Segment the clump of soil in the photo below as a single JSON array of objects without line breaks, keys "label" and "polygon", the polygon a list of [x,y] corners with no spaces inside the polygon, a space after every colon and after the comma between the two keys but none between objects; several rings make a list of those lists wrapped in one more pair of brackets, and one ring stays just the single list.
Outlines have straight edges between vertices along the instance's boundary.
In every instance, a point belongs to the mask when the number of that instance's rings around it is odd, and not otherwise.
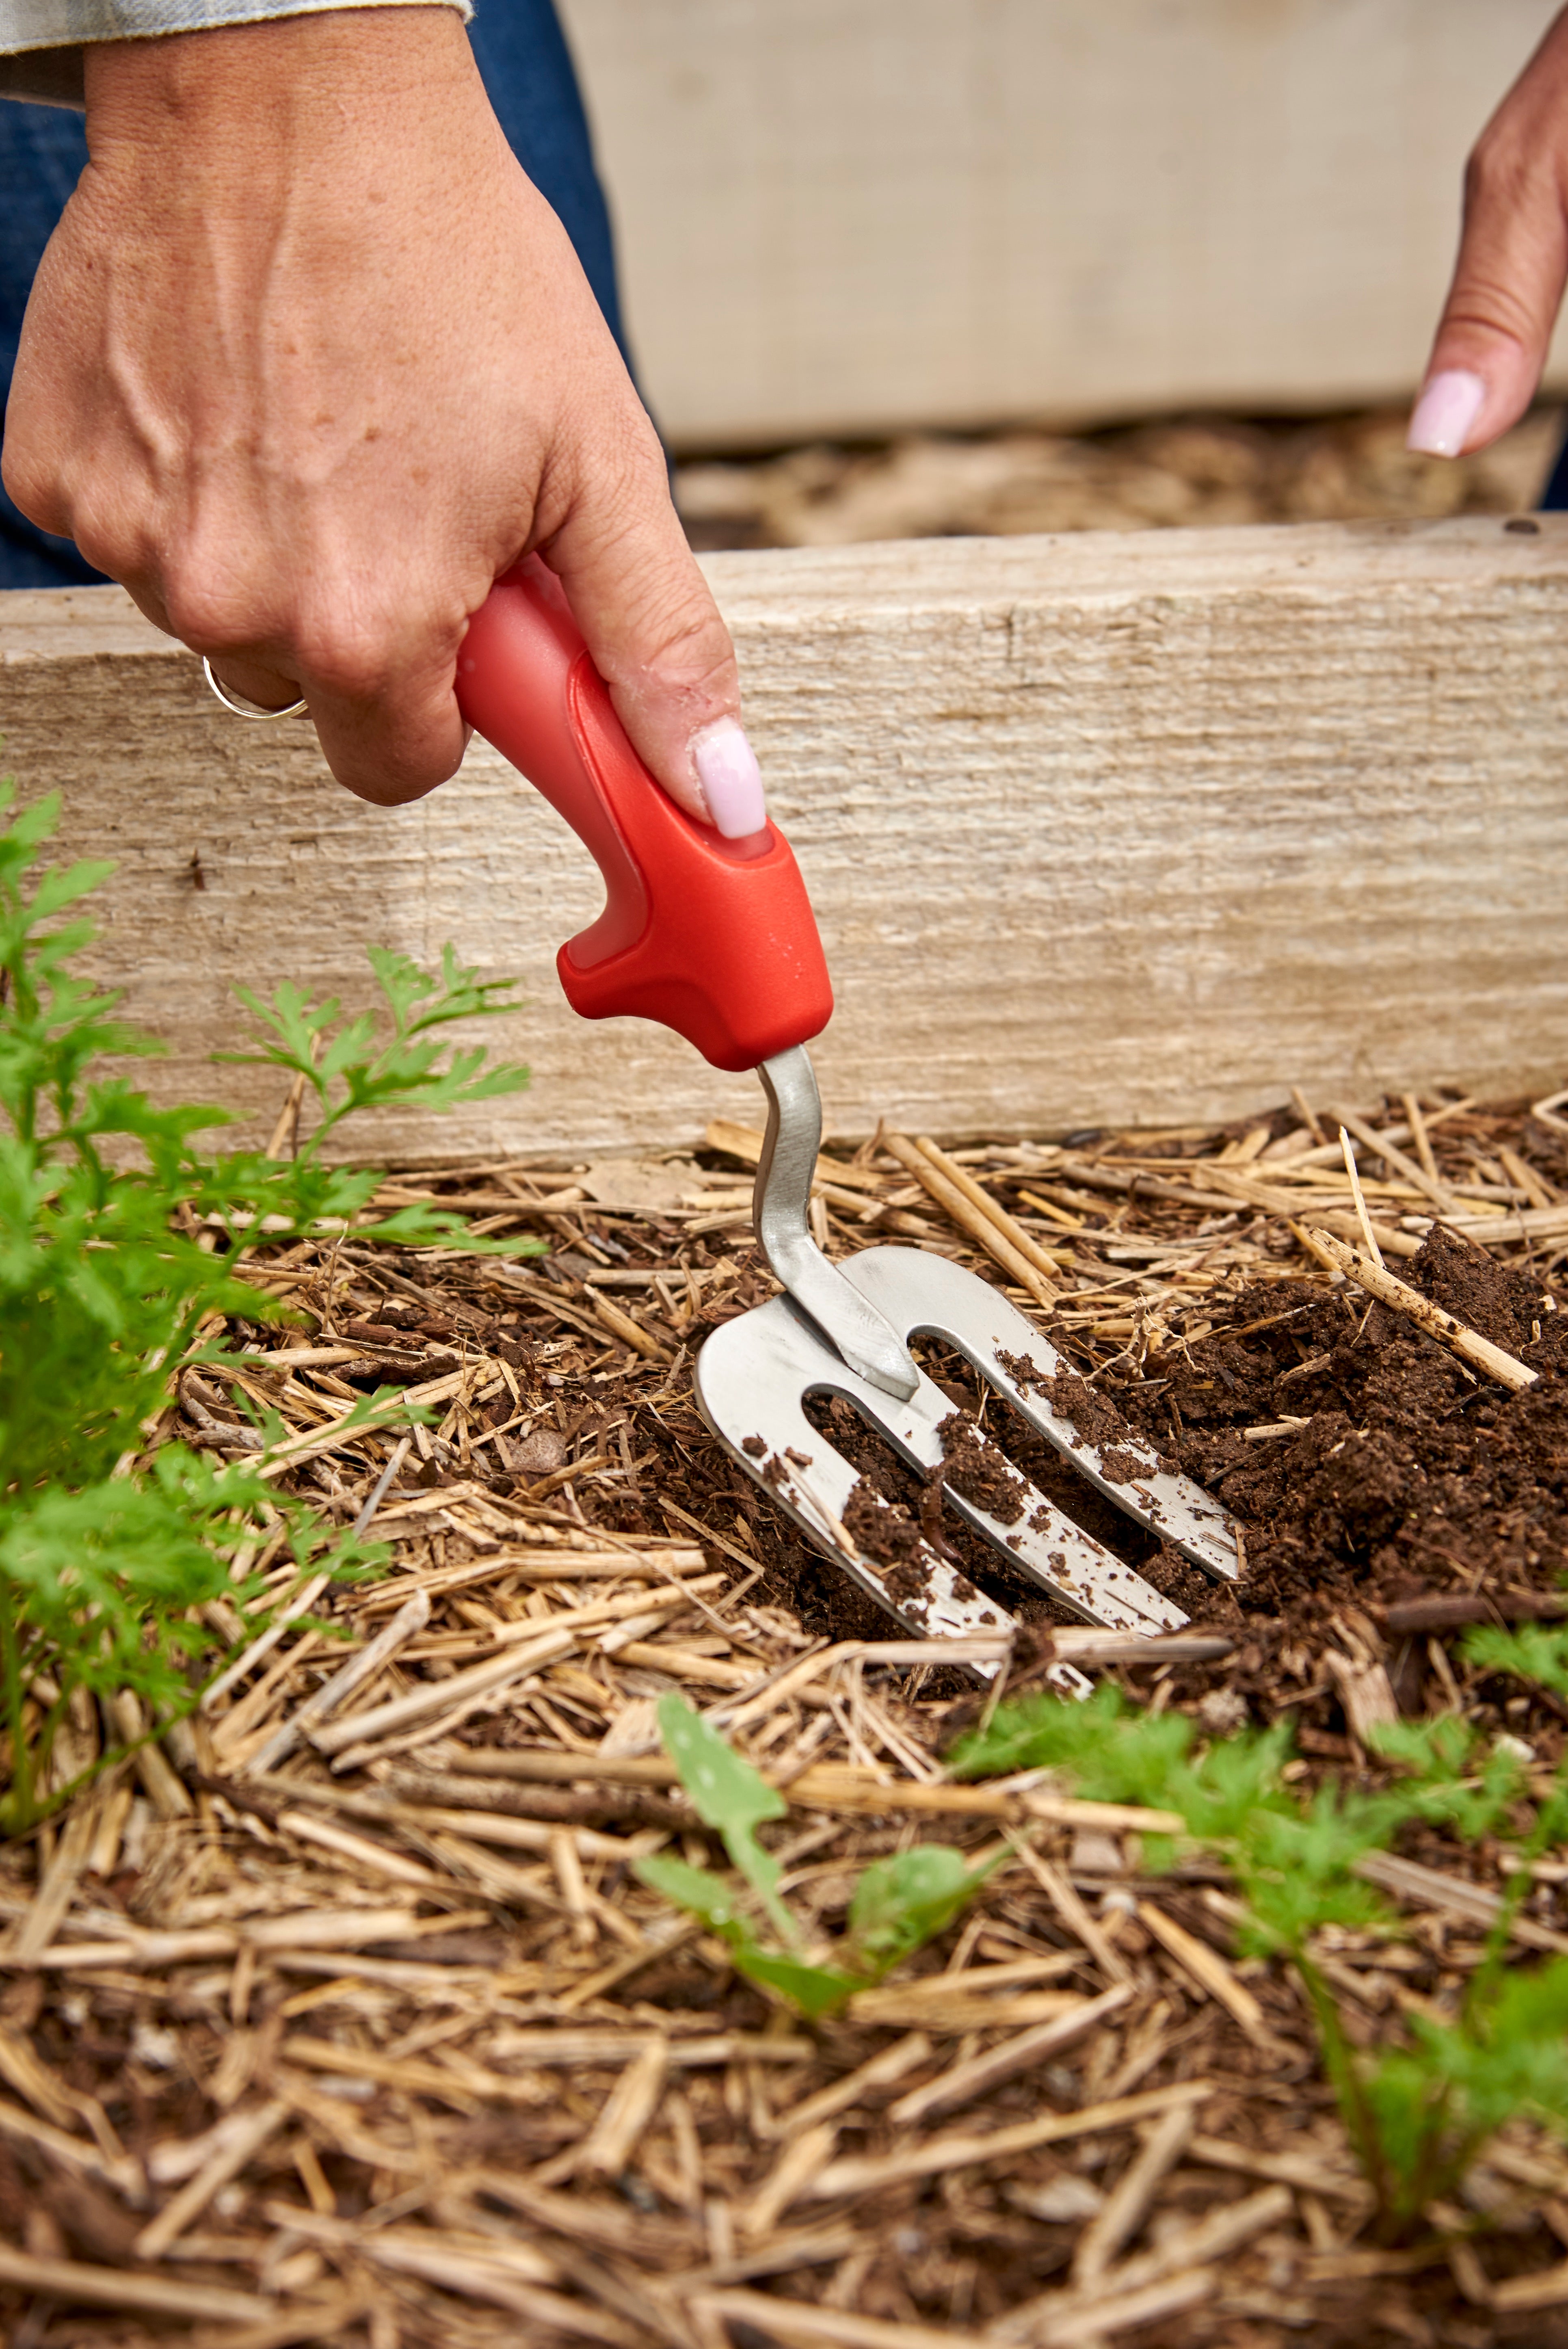
[{"label": "clump of soil", "polygon": [[844,1526],[863,1554],[878,1563],[896,1568],[912,1560],[922,1547],[923,1532],[918,1520],[902,1502],[888,1500],[862,1475],[852,1487],[843,1517]]},{"label": "clump of soil", "polygon": [[1016,1525],[1025,1515],[1025,1483],[996,1447],[983,1441],[976,1423],[967,1413],[957,1409],[941,1422],[937,1430],[944,1450],[944,1481],[961,1496],[1004,1525]]},{"label": "clump of soil", "polygon": [[1053,1376],[1041,1375],[1023,1357],[1002,1354],[998,1360],[1022,1391],[1042,1397],[1058,1416],[1068,1421],[1088,1440],[1099,1445],[1127,1431],[1127,1421],[1109,1398],[1073,1371],[1064,1368]]}]

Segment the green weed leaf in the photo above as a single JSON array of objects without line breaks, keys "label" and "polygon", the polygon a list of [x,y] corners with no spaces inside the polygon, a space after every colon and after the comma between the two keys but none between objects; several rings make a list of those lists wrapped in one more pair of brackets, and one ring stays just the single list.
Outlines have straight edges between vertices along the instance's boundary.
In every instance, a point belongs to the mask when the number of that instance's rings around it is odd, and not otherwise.
[{"label": "green weed leaf", "polygon": [[529,1084],[529,1071],[513,1063],[487,1070],[485,1048],[471,1045],[453,1051],[444,1066],[438,1066],[445,1040],[431,1032],[459,1021],[517,1009],[514,981],[480,981],[476,969],[459,965],[449,944],[443,950],[439,977],[424,971],[407,956],[371,947],[366,951],[388,1015],[389,1026],[367,1011],[343,1021],[337,997],[315,1005],[291,982],[279,987],[269,1004],[246,988],[235,990],[253,1020],[252,1050],[214,1056],[240,1065],[273,1065],[300,1080],[315,1097],[317,1118],[310,1145],[315,1154],[345,1117],[361,1111],[415,1103],[432,1112],[505,1095]]},{"label": "green weed leaf", "polygon": [[866,1868],[851,1900],[842,1967],[812,1965],[799,1954],[802,1935],[779,1894],[779,1865],[756,1840],[757,1826],[787,1814],[782,1796],[675,1692],[660,1699],[657,1715],[667,1749],[700,1818],[722,1836],[729,1857],[760,1899],[773,1928],[793,1947],[785,1952],[763,1948],[723,1879],[673,1857],[656,1856],[634,1864],[640,1879],[698,1918],[731,1948],[738,1971],[780,1993],[809,2016],[828,2013],[940,1932],[962,1911],[991,1870],[970,1868],[963,1853],[946,1847],[916,1847]]},{"label": "green weed leaf", "polygon": [[739,1921],[734,1894],[722,1878],[672,1856],[656,1854],[637,1859],[633,1865],[639,1880],[696,1917],[711,1930],[723,1935],[731,1925]]},{"label": "green weed leaf", "polygon": [[[1451,2193],[1486,2138],[1526,2111],[1568,2132],[1568,1961],[1529,1972],[1504,1967],[1510,1906],[1528,1888],[1531,1860],[1568,1834],[1568,1786],[1563,1776],[1535,1799],[1520,1757],[1496,1746],[1480,1754],[1477,1732],[1462,1719],[1395,1723],[1374,1733],[1374,1746],[1396,1774],[1385,1788],[1322,1786],[1303,1801],[1284,1781],[1288,1733],[1244,1731],[1198,1750],[1191,1720],[1133,1713],[1115,1690],[1103,1686],[1081,1704],[1043,1694],[1001,1703],[985,1732],[970,1735],[951,1759],[957,1775],[975,1776],[1042,1766],[1061,1771],[1088,1797],[1166,1808],[1181,1816],[1190,1837],[1224,1857],[1246,1902],[1243,1951],[1284,1958],[1296,1968],[1318,2021],[1326,2064],[1346,2127],[1377,2198],[1379,2235],[1397,2241],[1421,2226],[1429,2203]],[[1325,1927],[1396,1930],[1381,1899],[1357,1874],[1357,1863],[1415,1822],[1442,1825],[1471,1843],[1498,1832],[1530,1798],[1535,1814],[1487,1957],[1472,1974],[1463,2008],[1451,2023],[1412,2014],[1407,2044],[1364,2055],[1346,2034],[1314,1949]],[[1466,1642],[1470,1661],[1568,1695],[1568,1626],[1478,1629]]]},{"label": "green weed leaf", "polygon": [[[235,1273],[231,1251],[261,1239],[360,1228],[379,1177],[321,1163],[320,1138],[356,1105],[482,1098],[526,1081],[524,1071],[481,1069],[483,1051],[469,1047],[443,1067],[423,1030],[506,1006],[511,992],[464,971],[448,948],[438,978],[397,957],[372,957],[392,1033],[284,986],[267,1006],[247,998],[262,1048],[249,1057],[306,1075],[325,1114],[295,1160],[206,1149],[200,1138],[227,1121],[215,1104],[158,1108],[102,1061],[161,1049],[118,1018],[118,999],[80,978],[72,966],[95,935],[77,908],[111,868],[87,863],[53,870],[41,862],[59,812],[57,797],[17,811],[12,785],[0,782],[0,1725],[10,1736],[11,1784],[0,1797],[0,1832],[25,1829],[64,1795],[46,1782],[55,1731],[75,1696],[137,1692],[160,1726],[191,1707],[219,1656],[199,1610],[221,1595],[251,1637],[266,1617],[261,1588],[233,1581],[232,1555],[281,1530],[296,1568],[350,1577],[383,1564],[385,1547],[359,1543],[260,1475],[260,1458],[222,1467],[197,1447],[166,1443],[144,1457],[145,1429],[170,1401],[172,1374],[197,1355],[222,1370],[221,1348],[197,1344],[210,1318],[274,1319],[281,1308]],[[411,1207],[383,1219],[391,1241],[524,1252],[538,1243],[474,1241],[459,1217]],[[363,1398],[335,1432],[340,1442],[409,1420],[399,1391]],[[28,1691],[53,1688],[41,1718]],[[263,1420],[265,1441],[281,1440],[281,1423]]]},{"label": "green weed leaf", "polygon": [[1484,1669],[1510,1674],[1528,1683],[1543,1687],[1561,1698],[1568,1699],[1568,1626],[1534,1623],[1506,1629],[1497,1625],[1476,1626],[1468,1635],[1463,1645],[1467,1661]]},{"label": "green weed leaf", "polygon": [[664,1741],[700,1819],[721,1835],[731,1860],[759,1895],[774,1925],[786,1940],[799,1941],[800,1930],[779,1895],[779,1864],[757,1842],[755,1829],[761,1823],[786,1816],[787,1806],[781,1796],[678,1694],[672,1691],[661,1698],[656,1712]]},{"label": "green weed leaf", "polygon": [[697,1918],[731,1949],[738,1971],[785,1996],[803,2013],[813,2018],[832,2011],[865,1984],[861,1979],[764,1949],[735,1906],[733,1896],[724,1881],[709,1871],[669,1856],[653,1855],[633,1863],[639,1879]]}]

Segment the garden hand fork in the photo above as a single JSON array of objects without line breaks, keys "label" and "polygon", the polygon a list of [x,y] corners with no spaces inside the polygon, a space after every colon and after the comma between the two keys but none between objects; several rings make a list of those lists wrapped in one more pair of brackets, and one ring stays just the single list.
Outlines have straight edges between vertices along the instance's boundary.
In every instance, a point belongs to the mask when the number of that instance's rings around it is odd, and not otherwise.
[{"label": "garden hand fork", "polygon": [[[998,1398],[1120,1509],[1213,1577],[1235,1578],[1240,1565],[1234,1528],[1222,1506],[1130,1433],[1103,1445],[1087,1440],[1049,1398],[1062,1362],[1053,1348],[987,1281],[933,1253],[881,1247],[832,1265],[812,1240],[807,1215],[820,1136],[820,1101],[805,1044],[828,1024],[833,1001],[810,905],[789,844],[774,824],[746,840],[728,840],[686,816],[660,788],[631,748],[554,577],[533,557],[502,578],[470,626],[459,657],[457,692],[464,717],[540,789],[591,850],[607,886],[604,912],[558,951],[557,967],[568,1001],[585,1018],[646,1017],[676,1030],[717,1068],[758,1071],[769,1107],[753,1209],[759,1245],[784,1293],[722,1326],[703,1345],[695,1371],[697,1404],[716,1438],[804,1534],[913,1632],[941,1638],[1006,1635],[1013,1621],[926,1536],[869,1543],[851,1534],[845,1516],[877,1534],[885,1503],[857,1508],[858,1471],[805,1415],[811,1396],[842,1397],[997,1553],[1081,1619],[1113,1630],[1157,1633],[1185,1623],[1185,1614],[1010,1468],[985,1486],[1016,1514],[1001,1515],[959,1489],[946,1460],[951,1400],[918,1367],[910,1340],[927,1336],[957,1351]],[[981,1430],[967,1430],[966,1460],[995,1451]]]}]

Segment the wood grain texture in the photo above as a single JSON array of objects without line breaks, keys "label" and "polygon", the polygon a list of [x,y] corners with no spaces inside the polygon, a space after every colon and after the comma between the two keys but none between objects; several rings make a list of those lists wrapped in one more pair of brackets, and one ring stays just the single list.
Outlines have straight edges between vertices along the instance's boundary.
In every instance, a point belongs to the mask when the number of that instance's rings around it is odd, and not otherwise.
[{"label": "wood grain texture", "polygon": [[[1465,154],[1557,10],[1555,0],[563,0],[615,209],[631,333],[655,414],[677,447],[701,449],[1022,419],[1110,420],[1190,406],[1302,412],[1401,398],[1417,385],[1453,259]],[[1559,334],[1552,380],[1563,381],[1568,336]]]},{"label": "wood grain texture", "polygon": [[[816,1053],[830,1131],[1023,1133],[1243,1113],[1297,1083],[1328,1100],[1445,1080],[1546,1091],[1568,1065],[1568,974],[1560,909],[1568,854],[1568,519],[1521,534],[1494,521],[937,542],[707,558],[740,648],[749,727],[817,905],[841,1007]],[[521,974],[531,1004],[488,1040],[534,1067],[532,1092],[451,1120],[367,1120],[356,1148],[400,1159],[685,1143],[716,1113],[756,1123],[759,1094],[651,1027],[576,1021],[557,991],[553,949],[598,909],[597,879],[572,835],[493,752],[476,743],[459,779],[411,809],[367,809],[330,781],[306,726],[244,727],[211,704],[193,659],[148,629],[116,589],[0,596],[0,733],[26,796],[60,785],[69,852],[118,857],[96,966],[174,1049],[144,1074],[161,1097],[222,1095],[270,1120],[282,1088],[267,1072],[209,1070],[204,1055],[234,1039],[231,988],[292,978],[362,1002],[365,941],[434,958],[447,937],[487,975]]]}]

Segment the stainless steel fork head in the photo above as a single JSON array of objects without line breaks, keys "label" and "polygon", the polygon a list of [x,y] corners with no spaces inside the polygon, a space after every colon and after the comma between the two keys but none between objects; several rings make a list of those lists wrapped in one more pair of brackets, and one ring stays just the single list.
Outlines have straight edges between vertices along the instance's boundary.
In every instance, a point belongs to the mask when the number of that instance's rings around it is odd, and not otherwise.
[{"label": "stainless steel fork head", "polygon": [[[808,1420],[802,1405],[810,1394],[843,1395],[918,1474],[943,1469],[946,1456],[941,1424],[953,1414],[952,1400],[923,1373],[906,1402],[847,1367],[785,1297],[725,1323],[705,1343],[695,1369],[697,1402],[707,1425],[748,1475],[871,1595],[913,1630],[938,1639],[1006,1630],[1010,1619],[928,1542],[893,1567],[876,1561],[848,1537],[843,1520],[860,1474]],[[867,1250],[835,1268],[903,1340],[928,1335],[955,1350],[1008,1404],[1125,1513],[1161,1536],[1208,1573],[1233,1579],[1240,1570],[1233,1525],[1220,1505],[1130,1433],[1103,1446],[1086,1439],[1035,1385],[1069,1365],[986,1281],[942,1257],[902,1247]],[[1152,1634],[1179,1628],[1188,1617],[1020,1476],[1013,1491],[1021,1513],[1008,1523],[943,1483],[945,1501],[1007,1559],[1086,1621],[1104,1628]]]}]

